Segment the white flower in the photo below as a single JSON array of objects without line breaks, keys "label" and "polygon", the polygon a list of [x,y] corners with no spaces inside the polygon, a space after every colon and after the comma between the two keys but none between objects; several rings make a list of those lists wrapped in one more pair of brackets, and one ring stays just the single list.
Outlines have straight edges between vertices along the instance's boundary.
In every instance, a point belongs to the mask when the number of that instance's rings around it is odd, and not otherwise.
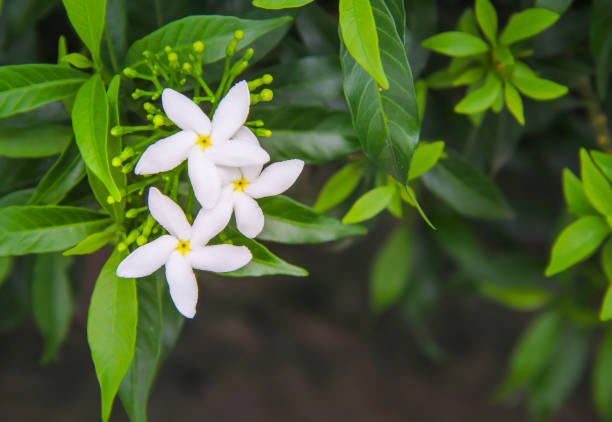
[{"label": "white flower", "polygon": [[[218,212],[226,214],[234,211],[237,228],[241,233],[250,238],[257,236],[262,230],[264,225],[264,216],[262,211],[255,199],[260,198],[279,195],[292,186],[302,171],[304,164],[303,160],[293,159],[285,161],[273,163],[262,170],[262,165],[249,166],[237,168],[223,167],[218,168],[222,178],[223,192],[217,206]],[[257,138],[248,128],[243,127],[234,135],[234,141],[246,142],[255,145],[259,145]]]},{"label": "white flower", "polygon": [[250,93],[246,81],[241,81],[232,87],[227,94],[220,102],[211,122],[205,113],[189,98],[171,89],[165,88],[162,94],[162,104],[165,113],[182,131],[160,140],[146,149],[135,168],[135,174],[152,174],[171,170],[187,159],[188,163],[188,173],[197,199],[204,208],[214,208],[220,194],[221,182],[215,165],[236,167],[263,164],[269,160],[269,154],[259,146],[235,139],[229,142],[230,138],[242,127],[249,113]]},{"label": "white flower", "polygon": [[225,209],[220,207],[213,210],[201,210],[191,227],[181,208],[153,186],[149,191],[148,203],[151,214],[155,220],[167,230],[170,235],[163,235],[155,240],[136,249],[119,264],[116,273],[118,277],[131,278],[143,277],[151,274],[164,265],[171,297],[178,311],[186,317],[191,318],[195,315],[198,296],[198,288],[193,269],[218,272],[227,272],[241,268],[251,260],[252,256],[247,247],[225,244],[205,246],[207,242],[220,232],[227,224],[231,216]]}]

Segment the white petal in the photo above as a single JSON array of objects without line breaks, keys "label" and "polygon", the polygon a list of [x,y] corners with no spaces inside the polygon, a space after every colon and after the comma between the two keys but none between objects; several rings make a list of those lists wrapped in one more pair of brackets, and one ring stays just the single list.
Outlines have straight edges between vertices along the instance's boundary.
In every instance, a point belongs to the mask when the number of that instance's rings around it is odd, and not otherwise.
[{"label": "white petal", "polygon": [[182,240],[189,240],[191,237],[191,228],[181,207],[168,197],[164,195],[155,187],[149,188],[148,202],[149,210],[153,218],[169,232],[173,236]]},{"label": "white petal", "polygon": [[254,198],[259,198],[278,195],[287,190],[296,181],[302,170],[305,163],[301,160],[293,159],[274,163],[265,168],[261,174],[257,179],[246,186],[245,193]]},{"label": "white petal", "polygon": [[241,167],[262,164],[270,160],[270,158],[268,153],[260,147],[256,146],[244,141],[237,141],[233,141],[224,143],[220,145],[214,145],[208,148],[207,151],[211,156],[215,164],[233,167]]},{"label": "white petal", "polygon": [[215,206],[219,196],[221,187],[221,181],[216,167],[208,154],[199,147],[192,149],[188,158],[188,173],[196,198],[203,207],[209,209]]},{"label": "white petal", "polygon": [[232,193],[231,189],[225,189],[220,196],[215,207],[211,209],[206,209],[202,208],[197,215],[193,225],[192,236],[192,248],[202,247],[206,244],[226,227],[232,215],[233,207]]},{"label": "white petal", "polygon": [[178,311],[187,318],[193,318],[196,312],[196,306],[198,298],[198,287],[195,275],[189,262],[180,252],[176,251],[171,254],[165,267],[166,277],[169,287],[171,297]]},{"label": "white petal", "polygon": [[179,241],[170,235],[164,235],[151,242],[137,248],[120,263],[116,271],[117,276],[127,278],[135,278],[148,276],[165,264],[171,254],[175,249]]},{"label": "white petal", "polygon": [[192,267],[201,270],[217,272],[227,272],[236,270],[246,265],[252,259],[252,255],[249,249],[245,246],[237,246],[226,244],[207,246],[199,250],[193,252],[188,255],[188,258]]},{"label": "white petal", "polygon": [[207,115],[202,111],[200,107],[189,98],[178,92],[169,88],[165,88],[162,94],[162,103],[164,111],[169,119],[182,129],[192,131],[202,135],[208,136],[211,131],[211,122]]},{"label": "white petal", "polygon": [[245,237],[253,238],[259,234],[262,230],[265,222],[263,212],[255,200],[241,192],[236,192],[234,195],[234,210],[237,228]]},{"label": "white petal", "polygon": [[151,145],[144,151],[135,168],[135,173],[141,175],[158,173],[168,171],[176,167],[186,159],[191,148],[193,148],[197,139],[197,135],[193,132],[189,131],[181,131],[168,137],[162,139]]},{"label": "white petal", "polygon": [[[250,143],[254,145],[261,146],[256,136],[250,129],[243,125],[239,130],[232,138],[232,140],[236,140],[245,141]],[[263,164],[248,166],[241,167],[240,170],[245,178],[249,181],[254,180],[258,177],[262,170]]]},{"label": "white petal", "polygon": [[222,185],[225,185],[238,179],[242,178],[241,170],[236,167],[232,167],[217,165],[217,169]]},{"label": "white petal", "polygon": [[213,144],[225,141],[232,137],[240,128],[246,120],[249,112],[250,96],[247,81],[240,81],[231,88],[226,95],[220,102],[214,114],[212,123],[211,140]]}]

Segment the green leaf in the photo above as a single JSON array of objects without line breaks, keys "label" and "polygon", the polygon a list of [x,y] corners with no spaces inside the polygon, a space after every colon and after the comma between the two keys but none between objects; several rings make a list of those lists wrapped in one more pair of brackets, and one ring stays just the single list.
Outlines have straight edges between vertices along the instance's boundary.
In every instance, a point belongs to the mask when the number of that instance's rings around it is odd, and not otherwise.
[{"label": "green leaf", "polygon": [[296,19],[296,23],[295,27],[306,49],[313,55],[333,55],[337,57],[339,48],[339,40],[338,23],[336,17],[331,15],[324,9],[315,3],[314,2],[302,9]]},{"label": "green leaf", "polygon": [[313,207],[314,211],[318,213],[324,212],[334,207],[346,199],[356,189],[363,174],[361,167],[363,163],[359,161],[355,161],[344,166],[329,179],[323,187]]},{"label": "green leaf", "polygon": [[44,157],[57,154],[63,151],[72,137],[72,131],[70,127],[58,125],[46,124],[25,127],[13,128],[0,128],[0,155],[15,158],[31,158]]},{"label": "green leaf", "polygon": [[[162,52],[165,46],[171,46],[176,53],[186,55],[193,52],[192,46],[195,41],[204,41],[203,64],[215,62],[225,57],[225,49],[236,30],[244,30],[244,36],[238,43],[237,51],[242,50],[265,35],[287,30],[292,18],[287,16],[277,18],[261,20],[240,19],[232,16],[223,16],[208,15],[204,16],[190,16],[170,23],[137,41],[129,48],[125,60],[126,65],[134,67],[145,64],[142,54],[146,49],[152,52]],[[263,49],[259,48],[256,54],[264,54],[274,45],[270,45]]]},{"label": "green leaf", "polygon": [[[119,115],[119,95],[120,79],[119,75],[115,75],[112,79],[108,87],[107,94],[109,109],[109,123],[108,127],[112,128],[120,124]],[[126,206],[126,201],[115,202],[110,205],[106,199],[102,205],[111,215],[116,222],[122,222],[124,218],[124,214]],[[108,143],[108,160],[111,161],[112,157],[118,156],[121,152],[123,145],[122,138],[114,136],[110,133]],[[125,191],[127,184],[127,175],[123,173],[120,167],[111,167],[111,175],[117,186],[121,191]],[[108,197],[108,189],[104,186],[99,186],[94,187],[99,180],[90,181],[91,188],[99,190],[98,195],[102,194]]]},{"label": "green leaf", "polygon": [[592,215],[596,215],[598,214],[589,201],[585,194],[582,183],[569,169],[564,168],[562,173],[563,177],[563,190],[568,209],[571,213],[577,216]]},{"label": "green leaf", "polygon": [[389,82],[385,73],[381,59],[381,52],[379,48],[378,24],[375,22],[373,8],[369,0],[340,0],[339,7],[339,20],[344,44],[351,55],[360,66],[384,89],[389,89]]},{"label": "green leaf", "polygon": [[228,226],[225,228],[224,233],[232,244],[239,246],[247,246],[251,252],[253,256],[252,260],[245,266],[233,272],[220,273],[219,275],[235,277],[259,277],[269,275],[307,276],[308,272],[302,268],[289,263],[276,256],[260,243],[252,239],[246,237],[236,230]]},{"label": "green leaf", "polygon": [[111,225],[103,231],[89,235],[73,247],[63,252],[63,256],[76,255],[84,255],[92,253],[100,249],[117,237],[117,228],[115,225]]},{"label": "green leaf", "polygon": [[465,57],[478,55],[489,51],[489,45],[481,39],[475,36],[464,32],[454,31],[450,31],[435,35],[423,41],[422,46],[438,53],[454,57]]},{"label": "green leaf", "polygon": [[359,142],[352,127],[349,115],[344,111],[327,109],[322,107],[275,106],[271,107],[259,107],[251,113],[249,119],[260,119],[264,121],[267,128],[273,132],[269,138],[261,138],[261,146],[269,152],[273,161],[279,161],[297,158],[313,164],[319,164],[343,158],[348,155],[359,151]]},{"label": "green leaf", "polygon": [[117,202],[121,202],[121,193],[111,173],[110,161],[108,157],[108,131],[109,109],[107,95],[102,81],[99,75],[95,74],[80,88],[75,100],[72,115],[72,119],[76,141],[86,166],[90,169],[103,184]]},{"label": "green leaf", "polygon": [[137,283],[138,305],[138,323],[134,358],[127,374],[122,381],[119,392],[121,400],[132,422],[147,422],[147,402],[154,380],[161,365],[173,347],[182,329],[184,318],[177,311],[169,296],[167,284],[162,272],[159,271],[149,277],[138,279]]},{"label": "green leaf", "polygon": [[485,84],[469,93],[454,107],[455,112],[466,114],[473,114],[481,112],[491,107],[501,92],[502,86],[500,79],[494,72],[489,72]]},{"label": "green leaf", "polygon": [[585,216],[566,227],[560,234],[553,245],[550,262],[545,272],[546,276],[551,276],[560,272],[586,259],[593,254],[608,235],[611,229],[604,218],[597,216]]},{"label": "green leaf", "polygon": [[536,0],[535,7],[548,9],[554,12],[561,14],[565,12],[569,8],[573,2],[573,0]]},{"label": "green leaf", "polygon": [[508,374],[502,385],[498,387],[495,396],[501,398],[509,395],[531,382],[545,368],[554,352],[562,333],[564,324],[559,314],[550,311],[539,316],[531,322],[522,335],[519,341],[512,352]]},{"label": "green leaf", "polygon": [[608,0],[594,0],[592,4],[591,13],[591,19],[589,29],[589,42],[591,53],[595,62],[595,78],[597,90],[599,97],[603,99],[606,97],[610,72],[612,68],[612,33],[609,29],[612,22],[612,9]]},{"label": "green leaf", "polygon": [[296,8],[301,7],[312,2],[314,0],[253,0],[253,5],[260,8],[277,10],[276,9],[292,8]]},{"label": "green leaf", "polygon": [[67,273],[71,260],[58,254],[43,254],[36,256],[33,267],[31,291],[33,312],[35,321],[44,339],[45,347],[41,362],[46,363],[55,358],[58,349],[65,339],[69,329],[72,310],[72,294],[70,288],[70,281]]},{"label": "green leaf", "polygon": [[64,206],[43,206],[29,205],[27,206],[11,206],[0,209],[0,256],[15,255],[61,251],[74,246],[89,234],[100,231],[110,223],[106,215],[83,208]]},{"label": "green leaf", "polygon": [[439,161],[435,167],[423,175],[422,180],[427,188],[449,204],[457,211],[468,216],[492,219],[503,218],[511,218],[513,213],[498,188],[490,178],[475,168],[457,153],[447,150],[448,158]]},{"label": "green leaf", "polygon": [[608,180],[608,181],[612,182],[612,155],[591,149],[590,153],[591,157],[595,163]]},{"label": "green leaf", "polygon": [[7,280],[13,268],[14,257],[0,257],[0,287],[4,286],[3,285]]},{"label": "green leaf", "polygon": [[509,45],[521,40],[531,37],[543,31],[555,23],[559,19],[559,14],[543,8],[530,8],[514,14],[510,18],[506,26],[502,32],[499,39],[500,43],[505,45]]},{"label": "green leaf", "polygon": [[62,0],[69,19],[72,25],[79,36],[90,52],[96,64],[100,61],[100,44],[105,24],[106,0]]},{"label": "green leaf", "polygon": [[[409,0],[405,2],[406,10],[406,33],[405,48],[414,78],[418,78],[427,65],[431,52],[421,46],[422,41],[428,37],[433,35],[437,32],[438,18],[438,8],[436,0],[425,1],[417,0]],[[398,26],[398,33],[402,30]]]},{"label": "green leaf", "polygon": [[512,78],[512,82],[521,93],[528,97],[538,100],[548,100],[557,98],[565,95],[568,91],[567,87],[545,79],[534,76],[519,76],[515,73]]},{"label": "green leaf", "polygon": [[489,0],[476,0],[475,5],[475,13],[477,21],[484,35],[492,44],[496,43],[497,39],[498,17],[495,9]]},{"label": "green leaf", "polygon": [[62,154],[47,173],[43,177],[34,191],[28,202],[29,205],[38,205],[57,204],[65,197],[67,193],[79,183],[85,175],[86,171],[77,146],[75,142],[70,142]]},{"label": "green leaf", "polygon": [[602,321],[607,321],[612,319],[612,239],[609,239],[604,246],[601,253],[601,264],[609,284],[609,286],[607,290],[601,307],[599,316]]},{"label": "green leaf", "polygon": [[443,141],[434,141],[436,142],[429,143],[421,142],[417,148],[413,157],[408,176],[408,181],[418,178],[436,165],[443,153],[445,145]]},{"label": "green leaf", "polygon": [[258,202],[265,215],[265,224],[262,232],[258,235],[258,239],[291,244],[316,243],[331,241],[349,236],[363,234],[367,231],[361,226],[343,224],[331,217],[319,214],[310,208],[285,196],[279,196],[259,199]]},{"label": "green leaf", "polygon": [[508,109],[515,118],[521,125],[525,124],[523,108],[523,103],[519,93],[513,85],[509,82],[505,82],[504,87],[504,95],[505,103]]},{"label": "green leaf", "polygon": [[455,86],[468,85],[472,85],[482,80],[484,76],[485,72],[485,67],[474,67],[466,70],[461,73],[456,77],[452,81],[452,85]]},{"label": "green leaf", "polygon": [[417,104],[418,117],[419,121],[423,121],[424,114],[426,109],[428,88],[427,83],[422,80],[416,82],[414,86]]},{"label": "green leaf", "polygon": [[608,328],[605,333],[598,346],[593,370],[592,371],[592,391],[594,403],[597,410],[602,419],[608,421],[612,419],[612,333],[612,329]]},{"label": "green leaf", "polygon": [[101,391],[101,408],[102,420],[106,422],[109,418],[115,396],[124,377],[128,370],[134,355],[137,327],[138,307],[136,285],[134,279],[119,278],[115,273],[117,267],[126,254],[115,250],[102,269],[98,278],[92,295],[88,313],[87,336]]},{"label": "green leaf", "polygon": [[605,215],[612,216],[612,187],[607,179],[599,170],[592,161],[588,153],[585,149],[580,149],[581,176],[585,193],[591,204],[601,213]]},{"label": "green leaf", "polygon": [[346,224],[352,223],[356,223],[367,220],[375,216],[385,209],[391,200],[395,191],[394,185],[385,185],[373,189],[367,192],[358,199],[349,210],[341,221]]},{"label": "green leaf", "polygon": [[91,60],[87,57],[79,53],[72,53],[61,56],[60,63],[67,63],[77,68],[81,69],[85,69],[92,68],[94,65]]},{"label": "green leaf", "polygon": [[0,208],[2,208],[14,205],[26,205],[30,199],[34,191],[34,188],[28,188],[24,189],[18,190],[12,192],[5,195],[0,198]]},{"label": "green leaf", "polygon": [[404,185],[399,191],[401,199],[405,202],[409,204],[416,209],[425,222],[429,225],[431,229],[436,230],[436,228],[429,219],[423,210],[419,202],[413,189],[408,185]]},{"label": "green leaf", "polygon": [[407,225],[402,225],[392,232],[387,238],[382,246],[377,253],[374,259],[370,276],[370,302],[372,307],[377,313],[385,310],[397,302],[407,286],[412,268],[412,239],[413,235]]},{"label": "green leaf", "polygon": [[88,75],[77,70],[60,65],[42,64],[29,64],[25,65],[6,66],[0,67],[0,118],[31,110],[51,102],[64,99],[76,93],[79,88],[85,81]]},{"label": "green leaf", "polygon": [[379,90],[374,81],[351,57],[344,45],[341,46],[341,60],[344,78],[343,87],[352,117],[353,125],[360,139],[363,151],[382,169],[402,183],[406,182],[410,163],[418,142],[420,126],[418,118],[418,110],[411,72],[402,41],[396,30],[391,14],[382,0],[373,0],[372,2],[377,28],[379,35],[383,66],[389,79],[390,86],[389,90]]},{"label": "green leaf", "polygon": [[102,58],[104,62],[110,64],[113,69],[118,72],[120,70],[115,68],[115,61],[117,62],[117,66],[121,63],[127,50],[127,0],[107,0],[106,11],[106,22],[112,22],[112,24],[106,26],[105,31],[108,31],[108,37],[111,41],[102,42],[101,51]]}]

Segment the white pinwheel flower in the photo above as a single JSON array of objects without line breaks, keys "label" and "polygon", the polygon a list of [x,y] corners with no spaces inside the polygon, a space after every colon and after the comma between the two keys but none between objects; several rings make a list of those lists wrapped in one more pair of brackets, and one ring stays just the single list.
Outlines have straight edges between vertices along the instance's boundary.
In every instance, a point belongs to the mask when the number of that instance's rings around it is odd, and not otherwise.
[{"label": "white pinwheel flower", "polygon": [[[222,178],[223,192],[217,206],[218,212],[226,214],[234,212],[237,228],[241,233],[250,238],[257,236],[262,230],[265,222],[263,213],[255,199],[279,195],[291,187],[299,176],[305,163],[298,159],[284,161],[272,163],[263,170],[263,165],[246,166],[238,168],[218,167]],[[253,145],[259,145],[257,138],[248,128],[243,127],[234,135],[234,141],[248,142]]]},{"label": "white pinwheel flower", "polygon": [[164,265],[171,297],[178,311],[187,318],[191,318],[195,315],[198,296],[198,286],[193,269],[217,272],[226,272],[238,269],[246,265],[253,256],[247,247],[224,244],[206,246],[206,244],[226,226],[231,216],[227,208],[219,207],[212,210],[201,210],[194,222],[193,227],[189,224],[181,207],[153,187],[149,191],[148,204],[152,216],[168,233],[136,249],[120,263],[116,271],[117,276],[127,278],[136,278],[148,276]]},{"label": "white pinwheel flower", "polygon": [[171,170],[187,159],[188,163],[188,173],[197,199],[204,208],[214,208],[220,194],[221,182],[216,166],[220,165],[234,167],[258,165],[269,161],[269,154],[258,145],[234,139],[230,140],[245,122],[249,112],[250,94],[246,81],[241,81],[232,87],[219,104],[211,122],[207,115],[189,98],[169,88],[164,89],[162,96],[162,105],[167,117],[182,130],[149,146],[142,155],[135,168],[135,173],[142,175],[159,173]]}]

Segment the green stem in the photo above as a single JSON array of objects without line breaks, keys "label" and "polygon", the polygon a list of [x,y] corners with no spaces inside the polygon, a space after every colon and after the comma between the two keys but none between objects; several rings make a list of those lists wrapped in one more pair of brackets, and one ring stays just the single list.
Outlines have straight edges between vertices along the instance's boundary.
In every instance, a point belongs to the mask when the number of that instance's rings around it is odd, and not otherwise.
[{"label": "green stem", "polygon": [[162,26],[162,18],[161,11],[160,0],[154,0],[154,4],[156,19],[157,26],[160,27]]},{"label": "green stem", "polygon": [[107,45],[109,52],[111,63],[113,70],[115,73],[119,73],[119,68],[114,49],[110,36],[110,34],[108,30],[108,26],[105,25],[104,31]]}]

